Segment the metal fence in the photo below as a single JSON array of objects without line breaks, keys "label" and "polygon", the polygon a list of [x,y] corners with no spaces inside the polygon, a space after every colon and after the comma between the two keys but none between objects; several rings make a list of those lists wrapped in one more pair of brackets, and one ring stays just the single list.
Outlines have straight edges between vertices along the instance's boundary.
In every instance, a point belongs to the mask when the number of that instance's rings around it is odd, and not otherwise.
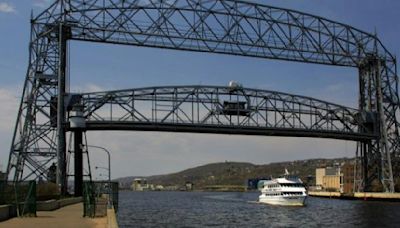
[{"label": "metal fence", "polygon": [[12,205],[16,210],[17,216],[36,216],[36,182],[34,181],[20,182],[16,184],[13,182],[4,181],[0,181],[0,205],[6,204],[7,205]]},{"label": "metal fence", "polygon": [[90,217],[105,216],[108,205],[113,206],[116,212],[118,211],[118,182],[113,182],[109,183],[108,181],[91,181],[93,182],[87,181],[89,182],[84,182],[83,187],[84,217]]}]

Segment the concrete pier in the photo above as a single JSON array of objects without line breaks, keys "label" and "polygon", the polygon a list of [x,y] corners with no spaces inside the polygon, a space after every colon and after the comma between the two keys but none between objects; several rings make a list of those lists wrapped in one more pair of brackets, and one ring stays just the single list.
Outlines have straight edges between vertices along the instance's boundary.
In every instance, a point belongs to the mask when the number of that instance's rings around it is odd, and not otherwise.
[{"label": "concrete pier", "polygon": [[400,193],[381,193],[363,192],[356,192],[358,193],[354,193],[354,198],[362,199],[369,200],[367,199],[381,200],[385,200],[400,201]]},{"label": "concrete pier", "polygon": [[329,198],[349,199],[360,200],[366,200],[387,201],[400,201],[400,193],[390,193],[370,192],[359,192],[352,194],[343,194],[339,192],[327,192],[309,191],[307,195],[311,196]]},{"label": "concrete pier", "polygon": [[52,211],[37,211],[37,217],[19,218],[13,218],[3,222],[0,222],[0,228],[25,227],[45,227],[68,228],[74,228],[78,227],[87,228],[103,228],[107,227],[107,217],[95,218],[87,218],[83,217],[83,203],[79,203],[77,204],[71,205]]},{"label": "concrete pier", "polygon": [[322,197],[331,198],[339,198],[341,197],[341,193],[339,192],[313,192],[309,191],[308,194],[310,196]]}]

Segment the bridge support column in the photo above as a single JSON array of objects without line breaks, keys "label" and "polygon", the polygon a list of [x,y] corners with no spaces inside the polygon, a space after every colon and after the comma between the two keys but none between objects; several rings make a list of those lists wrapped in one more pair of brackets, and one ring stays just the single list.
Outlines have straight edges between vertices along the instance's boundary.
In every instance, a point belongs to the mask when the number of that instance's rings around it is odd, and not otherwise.
[{"label": "bridge support column", "polygon": [[[360,184],[357,191],[377,191],[394,192],[394,185],[390,151],[391,145],[388,131],[390,131],[386,118],[387,114],[385,111],[385,102],[383,92],[384,88],[383,84],[385,79],[381,76],[383,75],[382,60],[376,55],[369,56],[360,64],[359,69],[360,94],[359,105],[360,112],[365,116],[364,120],[370,131],[377,133],[377,138],[368,143],[364,142],[360,143],[361,160],[358,175],[363,180],[358,180]],[[382,189],[380,189],[379,184]]]},{"label": "bridge support column", "polygon": [[375,173],[369,169],[374,164],[369,164],[371,160],[371,163],[375,160],[377,160],[369,156],[373,155],[372,150],[372,142],[370,141],[364,141],[366,142],[362,142],[359,144],[359,148],[360,154],[358,155],[359,163],[359,170],[357,170],[359,173],[355,175],[362,179],[358,183],[356,190],[358,192],[366,192],[371,191],[371,175]]},{"label": "bridge support column", "polygon": [[82,196],[83,188],[83,154],[82,147],[83,135],[83,131],[79,129],[78,129],[74,131],[74,195],[78,197]]},{"label": "bridge support column", "polygon": [[65,102],[66,82],[67,49],[67,38],[66,27],[61,23],[59,26],[59,46],[58,50],[59,52],[58,75],[58,84],[57,91],[58,89],[57,102],[57,136],[58,140],[57,149],[57,158],[58,162],[57,171],[57,185],[60,187],[61,195],[66,195],[67,191],[67,186],[66,163],[66,130],[65,126],[66,122]]}]

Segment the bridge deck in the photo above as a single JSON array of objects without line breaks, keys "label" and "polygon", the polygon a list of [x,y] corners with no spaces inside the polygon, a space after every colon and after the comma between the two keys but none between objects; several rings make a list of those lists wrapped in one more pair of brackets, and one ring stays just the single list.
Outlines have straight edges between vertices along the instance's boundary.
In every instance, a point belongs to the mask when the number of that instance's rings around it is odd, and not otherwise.
[{"label": "bridge deck", "polygon": [[201,133],[218,134],[245,135],[274,136],[301,137],[326,138],[344,140],[356,141],[371,140],[376,136],[372,134],[354,133],[345,133],[338,131],[330,131],[316,130],[312,131],[303,129],[276,128],[270,127],[271,128],[263,127],[249,127],[227,126],[218,126],[194,124],[175,124],[135,122],[123,121],[87,121],[85,130],[93,131],[106,130],[119,130],[148,131],[171,132]]}]

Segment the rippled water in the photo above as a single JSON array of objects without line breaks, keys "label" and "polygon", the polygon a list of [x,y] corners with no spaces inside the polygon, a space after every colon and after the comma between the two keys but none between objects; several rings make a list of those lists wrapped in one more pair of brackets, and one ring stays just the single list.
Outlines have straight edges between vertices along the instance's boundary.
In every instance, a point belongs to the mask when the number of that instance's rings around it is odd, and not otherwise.
[{"label": "rippled water", "polygon": [[273,206],[256,203],[259,193],[255,192],[241,193],[190,192],[120,192],[118,220],[120,227],[356,227],[400,227],[400,203],[355,201],[317,198],[311,197],[307,199],[305,207],[291,207]]}]

